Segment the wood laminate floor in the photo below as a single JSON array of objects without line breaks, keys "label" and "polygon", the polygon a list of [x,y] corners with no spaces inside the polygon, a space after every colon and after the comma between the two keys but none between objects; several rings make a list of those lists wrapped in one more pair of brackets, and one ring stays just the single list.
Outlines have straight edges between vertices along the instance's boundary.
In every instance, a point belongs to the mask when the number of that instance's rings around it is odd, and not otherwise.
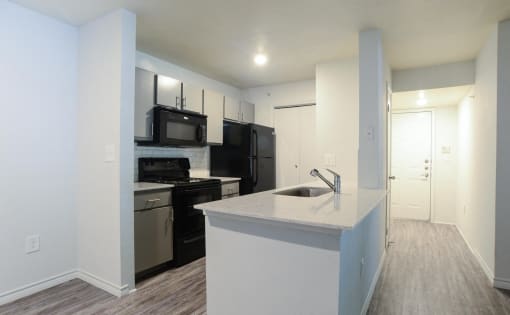
[{"label": "wood laminate floor", "polygon": [[392,225],[392,239],[395,243],[388,249],[385,263],[370,306],[368,314],[373,315],[397,315],[401,314],[452,315],[457,314],[468,315],[472,314],[481,315],[489,314],[498,315],[510,314],[510,294],[506,291],[497,290],[492,287],[477,261],[454,226],[434,224],[416,221],[395,220]]},{"label": "wood laminate floor", "polygon": [[205,314],[206,299],[205,276],[205,257],[185,266],[171,270],[137,284],[137,291],[125,297],[117,298],[80,280],[76,279],[0,307],[0,314],[5,315],[47,315],[75,314],[86,315],[97,314],[106,315],[157,314],[196,315]]},{"label": "wood laminate floor", "polygon": [[[384,267],[373,297],[368,314],[373,315],[417,315],[488,314],[499,315],[510,314],[510,294],[492,288],[482,270],[454,226],[438,225],[415,221],[394,221],[392,231],[392,240],[396,243],[388,249]],[[74,280],[0,307],[0,315],[69,314],[172,314],[206,314],[205,269],[205,259],[201,259],[177,269],[171,270],[138,284],[135,293],[119,299],[80,280]]]}]

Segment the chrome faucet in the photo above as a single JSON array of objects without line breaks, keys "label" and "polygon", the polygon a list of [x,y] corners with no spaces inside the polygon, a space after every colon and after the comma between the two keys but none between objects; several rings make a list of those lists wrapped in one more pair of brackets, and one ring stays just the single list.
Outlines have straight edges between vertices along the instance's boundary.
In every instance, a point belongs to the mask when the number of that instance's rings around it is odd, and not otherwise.
[{"label": "chrome faucet", "polygon": [[335,194],[340,194],[341,188],[341,176],[335,172],[330,169],[326,169],[328,171],[334,175],[334,184],[332,183],[321,174],[320,173],[317,169],[313,169],[310,171],[310,175],[314,177],[318,177],[322,180],[333,190]]}]

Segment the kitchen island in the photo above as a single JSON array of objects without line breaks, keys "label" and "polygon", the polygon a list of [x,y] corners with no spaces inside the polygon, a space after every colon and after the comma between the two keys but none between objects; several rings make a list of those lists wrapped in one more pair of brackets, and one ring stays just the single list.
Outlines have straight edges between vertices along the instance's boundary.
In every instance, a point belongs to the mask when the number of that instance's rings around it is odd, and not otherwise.
[{"label": "kitchen island", "polygon": [[[231,199],[196,205],[195,207],[203,210],[206,217],[206,241],[207,311],[209,315],[248,314],[360,314],[366,307],[377,278],[384,255],[385,203],[386,191],[343,187],[343,191],[339,196],[329,192],[317,197],[299,197],[274,194],[287,188],[253,194]],[[326,187],[321,181],[302,186]]]}]

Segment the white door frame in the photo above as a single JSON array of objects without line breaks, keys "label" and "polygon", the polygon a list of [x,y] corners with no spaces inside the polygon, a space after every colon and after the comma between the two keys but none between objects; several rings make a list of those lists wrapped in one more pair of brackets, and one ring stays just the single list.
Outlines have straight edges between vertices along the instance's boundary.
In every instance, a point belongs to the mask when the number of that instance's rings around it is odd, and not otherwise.
[{"label": "white door frame", "polygon": [[434,174],[435,162],[435,147],[436,145],[435,141],[436,135],[435,129],[436,131],[435,124],[435,108],[426,108],[422,109],[401,109],[393,110],[392,113],[397,114],[416,113],[431,112],[431,128],[432,132],[431,139],[431,154],[430,161],[431,159],[430,168],[430,213],[428,222],[435,223],[435,192],[434,194],[435,188],[435,178]]},{"label": "white door frame", "polygon": [[386,189],[388,193],[387,195],[386,202],[385,242],[385,247],[388,248],[391,242],[391,178],[390,180],[391,172],[391,146],[392,106],[392,93],[390,84],[386,81],[386,147]]}]

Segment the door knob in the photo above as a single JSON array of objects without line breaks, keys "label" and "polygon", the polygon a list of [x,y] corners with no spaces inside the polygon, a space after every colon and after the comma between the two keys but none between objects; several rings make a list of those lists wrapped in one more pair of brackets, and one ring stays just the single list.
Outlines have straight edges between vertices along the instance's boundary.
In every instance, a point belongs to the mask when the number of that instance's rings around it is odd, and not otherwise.
[{"label": "door knob", "polygon": [[296,164],[293,166],[296,168],[298,168],[298,165]]},{"label": "door knob", "polygon": [[424,162],[426,163],[429,163],[429,160],[427,159],[426,158]]},{"label": "door knob", "polygon": [[429,176],[429,175],[430,174],[426,173],[422,175],[426,178],[430,177]]},{"label": "door knob", "polygon": [[396,178],[396,176],[389,176],[390,181],[391,180],[395,180]]},{"label": "door knob", "polygon": [[424,169],[427,170],[430,168],[427,166],[426,165]]}]

